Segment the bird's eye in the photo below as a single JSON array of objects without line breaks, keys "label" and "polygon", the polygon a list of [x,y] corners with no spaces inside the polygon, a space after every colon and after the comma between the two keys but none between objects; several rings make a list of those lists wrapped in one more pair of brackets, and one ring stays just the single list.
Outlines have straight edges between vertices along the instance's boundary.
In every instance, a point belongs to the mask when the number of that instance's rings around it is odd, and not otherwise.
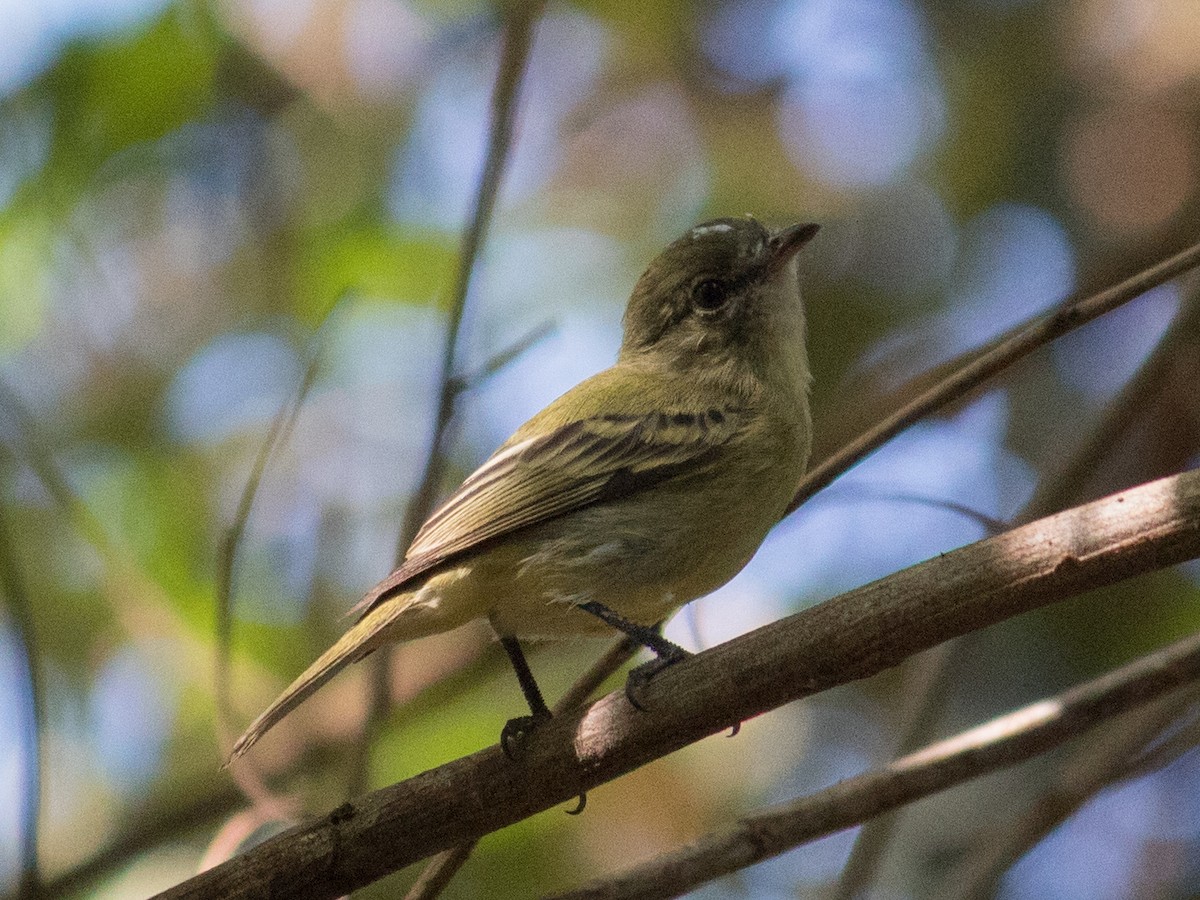
[{"label": "bird's eye", "polygon": [[714,279],[709,279],[700,282],[693,288],[692,295],[693,303],[697,309],[704,311],[716,311],[727,301],[729,292],[728,287],[724,282]]}]

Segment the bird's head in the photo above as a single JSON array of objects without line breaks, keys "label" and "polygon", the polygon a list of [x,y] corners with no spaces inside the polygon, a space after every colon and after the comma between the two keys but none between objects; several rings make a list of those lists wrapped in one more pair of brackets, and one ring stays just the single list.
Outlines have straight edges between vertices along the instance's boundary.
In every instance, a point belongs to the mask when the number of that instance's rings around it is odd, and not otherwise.
[{"label": "bird's head", "polygon": [[795,260],[797,252],[818,232],[816,224],[797,224],[772,232],[751,217],[714,219],[693,228],[661,252],[637,282],[625,312],[621,361],[642,360],[694,372],[748,369],[765,379],[784,366],[783,376],[807,382],[808,375],[804,352],[804,319]]}]

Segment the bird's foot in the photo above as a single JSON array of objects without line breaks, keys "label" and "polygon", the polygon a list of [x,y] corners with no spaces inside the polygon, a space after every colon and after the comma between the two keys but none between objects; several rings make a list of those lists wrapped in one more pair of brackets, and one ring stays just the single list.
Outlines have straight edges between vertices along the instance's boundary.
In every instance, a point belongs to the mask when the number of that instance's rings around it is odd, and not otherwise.
[{"label": "bird's foot", "polygon": [[625,689],[626,696],[630,703],[638,710],[646,710],[640,695],[645,687],[653,677],[665,669],[689,657],[691,653],[671,644],[671,652],[663,654],[654,659],[631,670],[627,678]]},{"label": "bird's foot", "polygon": [[551,715],[547,712],[541,715],[520,716],[509,720],[503,727],[500,738],[500,744],[503,751],[509,759],[514,759],[522,753],[530,737],[537,728],[550,720]]}]

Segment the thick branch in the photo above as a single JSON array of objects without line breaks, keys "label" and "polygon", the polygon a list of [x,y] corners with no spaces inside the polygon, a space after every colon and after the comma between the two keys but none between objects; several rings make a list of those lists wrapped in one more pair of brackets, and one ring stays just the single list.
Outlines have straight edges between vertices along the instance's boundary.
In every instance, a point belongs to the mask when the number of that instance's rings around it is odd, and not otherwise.
[{"label": "thick branch", "polygon": [[[618,670],[638,652],[641,646],[627,638],[622,637],[613,642],[604,655],[595,662],[570,688],[552,709],[554,716],[562,716],[584,703],[607,678]],[[405,900],[430,900],[440,895],[458,870],[466,863],[475,846],[474,840],[440,853],[431,860],[406,895]]]},{"label": "thick branch", "polygon": [[1062,694],[1025,707],[903,757],[886,766],[846,780],[817,793],[743,817],[734,825],[711,833],[681,849],[665,854],[614,878],[599,880],[558,896],[556,900],[648,900],[675,897],[706,882],[866,820],[878,814],[1044,753],[1098,724],[1200,679],[1200,635],[1194,635]]},{"label": "thick branch", "polygon": [[168,898],[337,897],[429,855],[549,809],[666,754],[782,704],[878,672],[943,641],[1082,592],[1200,555],[1200,472],[1189,472],[1142,486],[937,557],[678,663],[655,677],[644,691],[645,712],[634,709],[619,691],[581,711],[554,719],[536,733],[521,758],[509,761],[495,745],[344,805],[322,819],[293,829],[162,894]]}]

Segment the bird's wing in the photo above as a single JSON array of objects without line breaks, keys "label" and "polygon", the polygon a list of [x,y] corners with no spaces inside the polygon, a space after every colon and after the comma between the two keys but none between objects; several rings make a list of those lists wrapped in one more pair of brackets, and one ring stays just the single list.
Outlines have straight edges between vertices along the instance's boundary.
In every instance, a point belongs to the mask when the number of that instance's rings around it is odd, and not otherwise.
[{"label": "bird's wing", "polygon": [[713,404],[693,404],[693,410],[589,415],[546,433],[530,435],[537,418],[519,431],[460,486],[427,520],[408,550],[403,565],[366,595],[352,610],[365,615],[415,577],[444,562],[496,538],[592,504],[627,496],[685,472],[702,471],[706,463],[741,432],[747,416],[738,408]]}]

